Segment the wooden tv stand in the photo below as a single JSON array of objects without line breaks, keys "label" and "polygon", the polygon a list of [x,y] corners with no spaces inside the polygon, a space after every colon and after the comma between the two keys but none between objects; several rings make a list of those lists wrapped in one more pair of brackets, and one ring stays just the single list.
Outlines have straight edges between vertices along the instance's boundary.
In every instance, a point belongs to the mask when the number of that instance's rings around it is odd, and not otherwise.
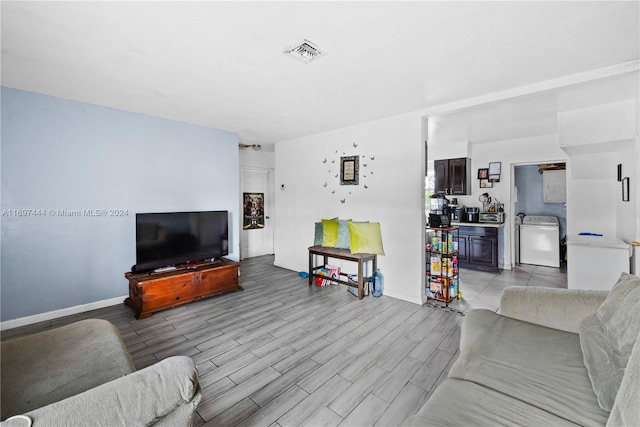
[{"label": "wooden tv stand", "polygon": [[169,271],[159,272],[138,273],[126,272],[125,277],[129,282],[129,297],[125,299],[124,303],[133,309],[137,319],[143,319],[150,316],[155,312],[159,311],[223,293],[243,290],[238,284],[238,273],[239,263],[224,259],[219,261],[185,265]]}]

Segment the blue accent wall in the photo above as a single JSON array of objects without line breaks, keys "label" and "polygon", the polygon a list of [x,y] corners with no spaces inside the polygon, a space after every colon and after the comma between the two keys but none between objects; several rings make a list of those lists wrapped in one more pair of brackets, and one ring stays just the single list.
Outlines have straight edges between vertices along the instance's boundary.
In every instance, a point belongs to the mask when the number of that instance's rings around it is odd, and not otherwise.
[{"label": "blue accent wall", "polygon": [[[239,259],[239,162],[237,134],[3,87],[1,93],[1,210],[1,320],[4,321],[128,295],[128,284],[123,274],[135,263],[135,212],[150,212],[213,210],[228,210],[230,214],[230,259]],[[42,210],[36,214],[23,211],[29,209]]]},{"label": "blue accent wall", "polygon": [[527,165],[525,166],[515,166],[514,173],[514,183],[518,190],[517,201],[515,204],[515,214],[524,213],[527,215],[535,215],[554,216],[558,217],[560,224],[560,238],[566,235],[566,203],[544,203],[544,195],[543,176],[539,171],[539,165]]}]

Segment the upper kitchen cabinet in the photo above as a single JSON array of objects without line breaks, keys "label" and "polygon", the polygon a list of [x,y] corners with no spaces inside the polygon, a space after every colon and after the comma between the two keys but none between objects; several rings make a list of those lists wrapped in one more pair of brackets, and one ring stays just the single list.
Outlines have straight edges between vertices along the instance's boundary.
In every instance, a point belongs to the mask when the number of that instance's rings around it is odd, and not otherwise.
[{"label": "upper kitchen cabinet", "polygon": [[544,203],[566,203],[566,170],[544,170],[543,175]]},{"label": "upper kitchen cabinet", "polygon": [[434,175],[435,173],[434,187],[436,193],[442,193],[448,195],[467,195],[471,194],[470,182],[471,174],[471,160],[468,158],[458,158],[454,159],[434,160]]}]

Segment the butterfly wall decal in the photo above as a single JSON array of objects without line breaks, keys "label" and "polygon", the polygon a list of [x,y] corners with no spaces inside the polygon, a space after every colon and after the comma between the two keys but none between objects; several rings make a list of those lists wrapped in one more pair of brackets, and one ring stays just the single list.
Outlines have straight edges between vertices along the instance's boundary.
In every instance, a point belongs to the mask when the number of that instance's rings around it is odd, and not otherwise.
[{"label": "butterfly wall decal", "polygon": [[327,161],[326,157],[323,161],[323,164],[327,162]]},{"label": "butterfly wall decal", "polygon": [[346,201],[346,199],[342,199],[340,200],[343,205]]},{"label": "butterfly wall decal", "polygon": [[363,186],[365,187],[363,188],[368,189],[368,186],[366,185]]},{"label": "butterfly wall decal", "polygon": [[375,160],[375,156],[371,157],[370,156],[370,160],[373,160],[371,161]]},{"label": "butterfly wall decal", "polygon": [[353,145],[354,148],[357,148],[358,146],[359,145],[354,142]]},{"label": "butterfly wall decal", "polygon": [[323,186],[325,189],[328,185],[328,184],[326,181]]}]

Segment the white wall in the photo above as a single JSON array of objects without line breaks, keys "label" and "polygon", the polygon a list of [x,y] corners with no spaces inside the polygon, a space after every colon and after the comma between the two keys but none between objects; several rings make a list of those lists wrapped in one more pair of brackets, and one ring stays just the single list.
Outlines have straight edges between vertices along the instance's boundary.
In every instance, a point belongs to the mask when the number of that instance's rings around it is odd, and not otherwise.
[{"label": "white wall", "polygon": [[248,167],[264,169],[275,169],[275,152],[273,151],[262,150],[256,151],[250,148],[244,149],[239,149],[239,162],[241,167]]},{"label": "white wall", "polygon": [[[600,233],[610,237],[617,237],[629,242],[637,238],[638,232],[636,194],[630,194],[630,202],[622,202],[622,184],[617,181],[617,165],[622,164],[622,177],[629,177],[632,192],[637,185],[638,167],[638,95],[626,92],[628,99],[560,112],[558,116],[559,140],[561,147],[569,154],[571,161],[570,187],[572,194],[569,200],[569,234],[577,234],[584,231]],[[600,205],[600,209],[594,209],[595,204]]]},{"label": "white wall", "polygon": [[[422,304],[424,273],[424,144],[421,133],[421,117],[416,114],[408,114],[319,134],[277,143],[275,149],[276,170],[275,189],[276,212],[275,265],[297,271],[306,271],[308,267],[308,247],[313,245],[314,223],[324,218],[340,217],[344,219],[367,220],[381,224],[385,256],[378,256],[378,265],[385,277],[385,295]],[[360,155],[360,186],[340,186],[338,177],[340,156]],[[301,279],[300,286],[306,286],[306,281]]]},{"label": "white wall", "polygon": [[640,181],[639,176],[639,168],[638,164],[640,147],[637,138],[631,141],[617,154],[617,158],[614,162],[613,170],[617,172],[617,164],[622,164],[622,177],[628,177],[630,185],[629,202],[622,201],[621,190],[622,192],[622,183],[614,179],[613,184],[612,192],[615,196],[616,226],[616,236],[629,242],[633,240],[640,240],[640,223],[636,224],[636,222],[640,222],[638,206],[640,206],[638,189]]},{"label": "white wall", "polygon": [[[140,212],[207,210],[228,210],[230,214],[230,258],[239,259],[239,182],[238,137],[233,133],[150,117],[6,88],[2,88],[2,204],[1,245],[2,320],[16,319],[112,299],[128,294],[128,284],[123,274],[135,263],[135,213]],[[62,216],[58,210],[86,210],[107,210],[107,216]],[[17,216],[10,213],[15,209],[42,209],[47,215]],[[108,216],[111,209],[121,211],[115,216]]]}]

